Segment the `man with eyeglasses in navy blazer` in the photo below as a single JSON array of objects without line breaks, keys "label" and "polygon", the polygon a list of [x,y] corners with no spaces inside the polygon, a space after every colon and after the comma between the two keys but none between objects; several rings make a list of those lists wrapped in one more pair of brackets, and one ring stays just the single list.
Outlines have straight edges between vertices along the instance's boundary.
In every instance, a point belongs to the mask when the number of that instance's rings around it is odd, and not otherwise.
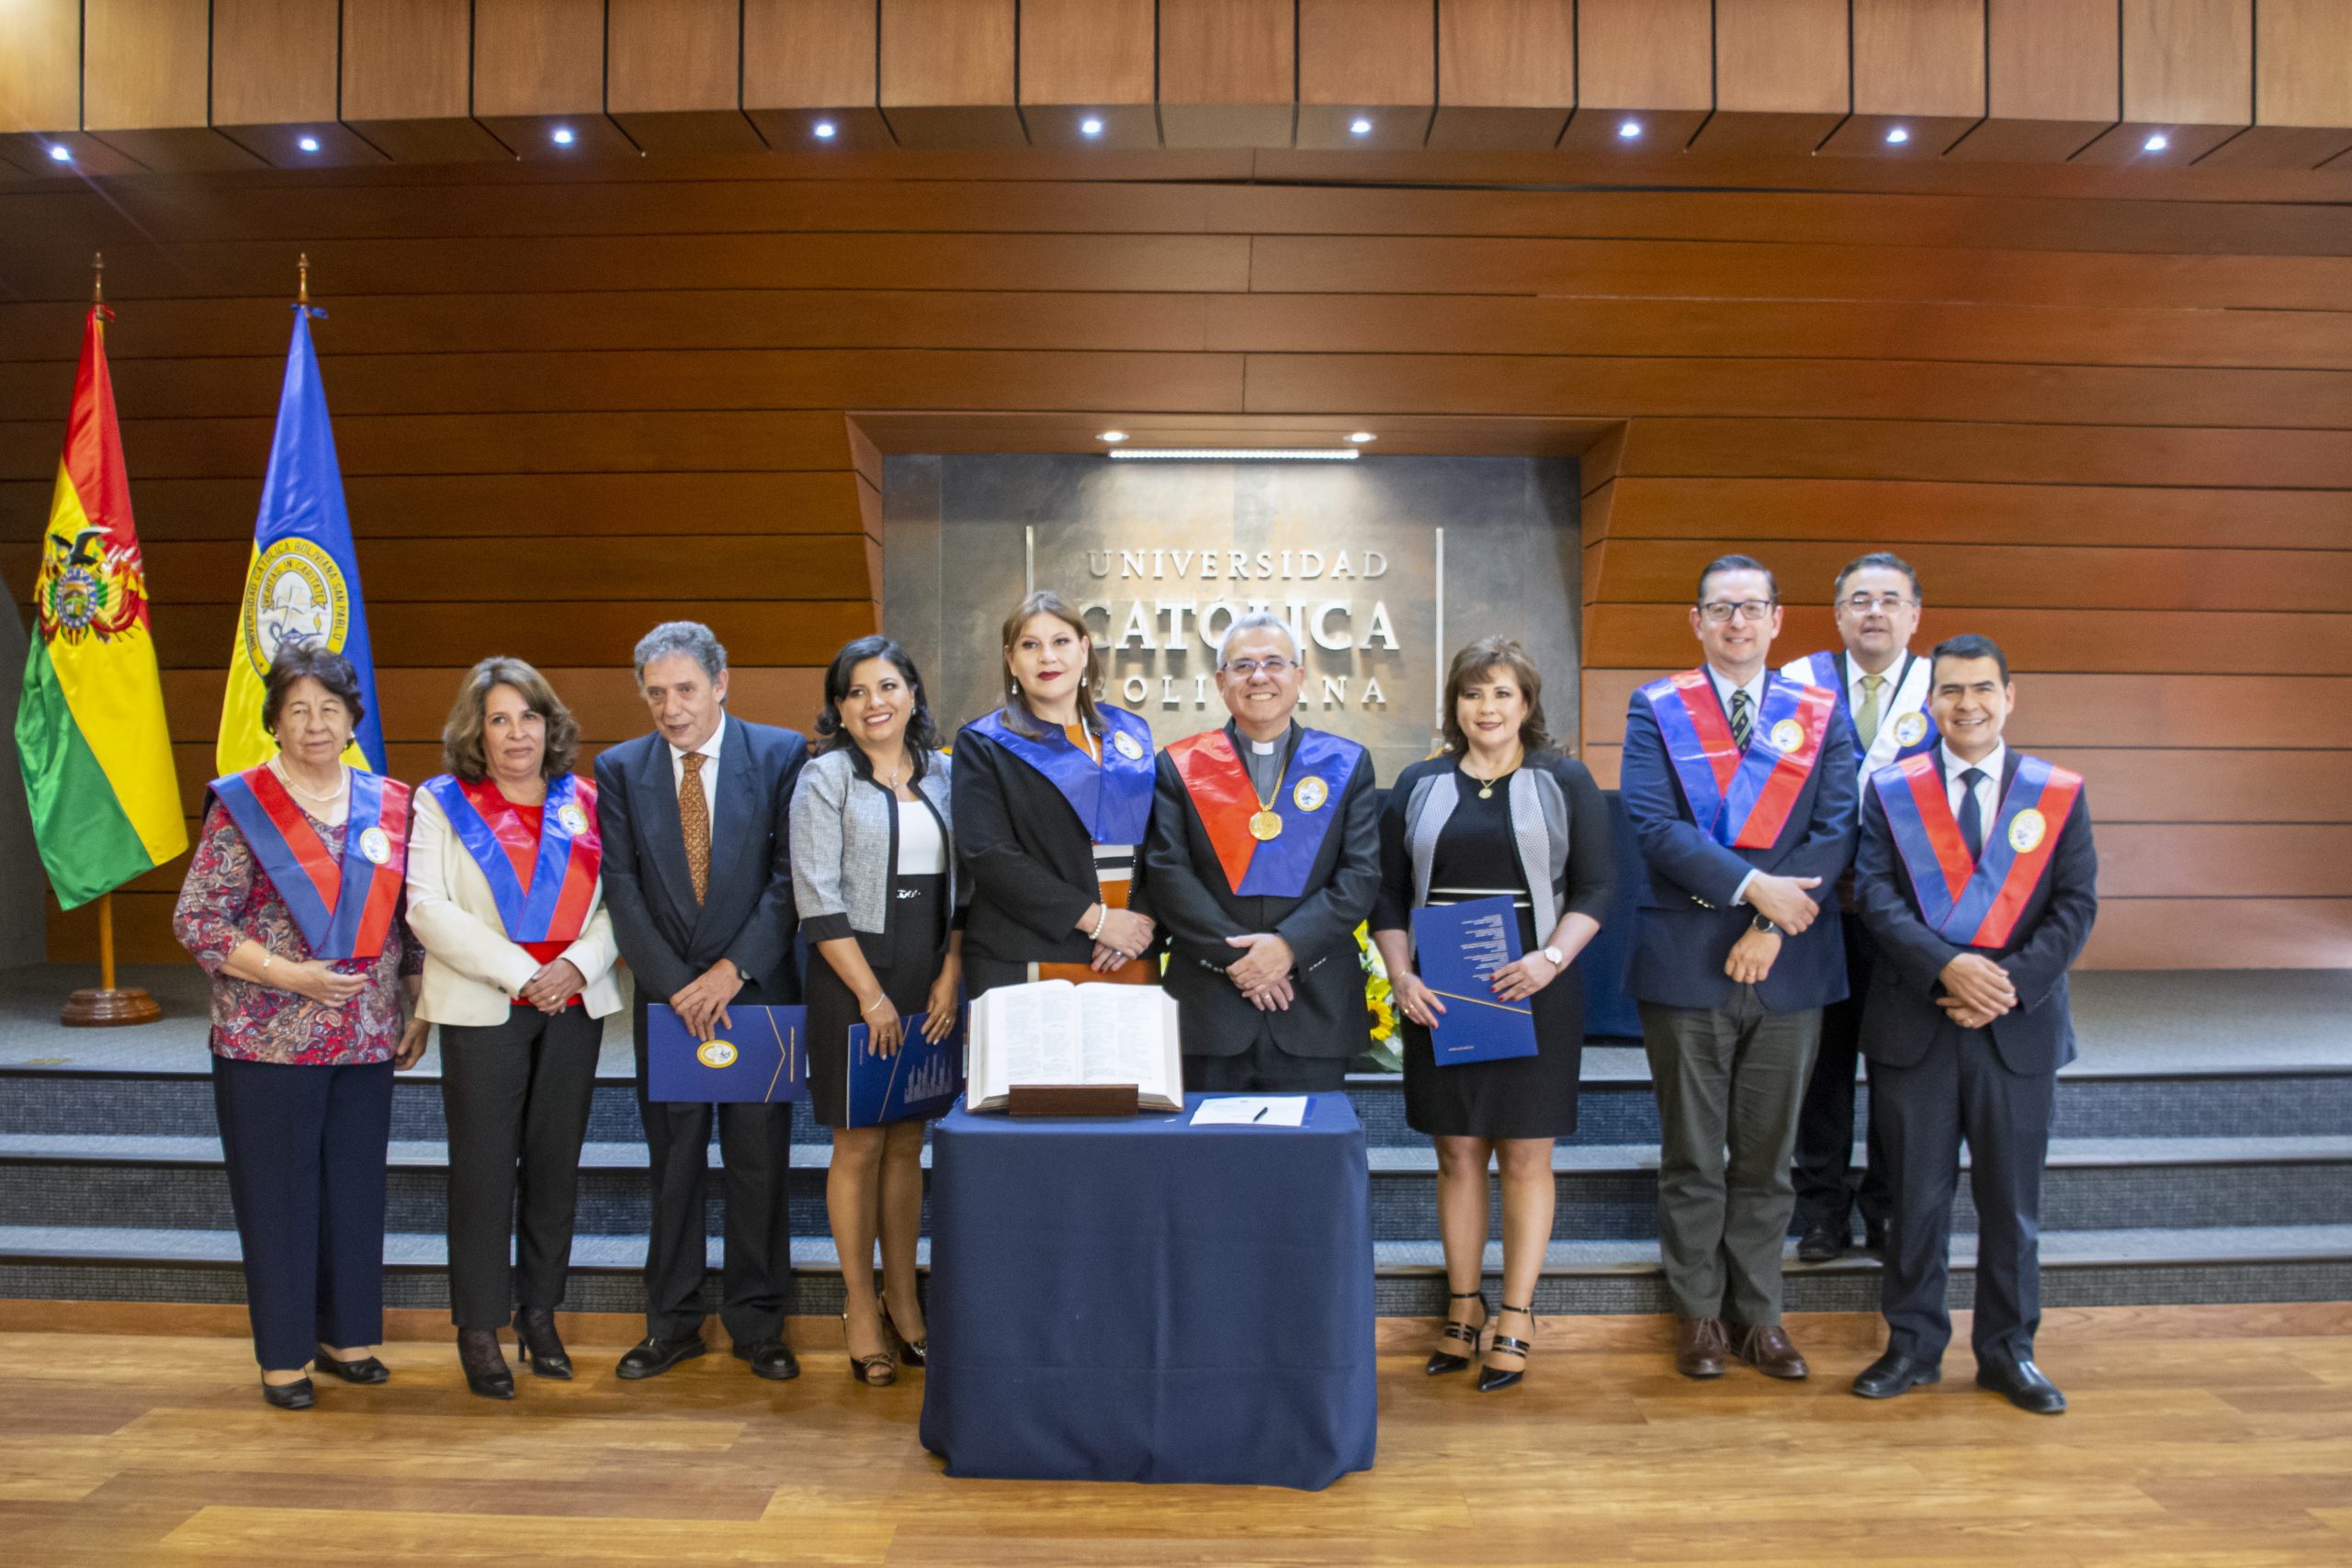
[{"label": "man with eyeglasses in navy blazer", "polygon": [[1751,557],[1727,554],[1705,568],[1688,619],[1705,657],[1702,665],[1639,688],[1630,703],[1620,786],[1645,862],[1632,972],[1661,1119],[1660,1250],[1679,1324],[1674,1364],[1686,1377],[1720,1377],[1732,1356],[1777,1379],[1804,1379],[1809,1369],[1781,1326],[1781,1259],[1793,1206],[1790,1156],[1825,1005],[1846,996],[1847,981],[1834,888],[1852,855],[1857,788],[1853,733],[1832,692],[1770,671],[1767,657],[1783,619],[1773,574]]}]

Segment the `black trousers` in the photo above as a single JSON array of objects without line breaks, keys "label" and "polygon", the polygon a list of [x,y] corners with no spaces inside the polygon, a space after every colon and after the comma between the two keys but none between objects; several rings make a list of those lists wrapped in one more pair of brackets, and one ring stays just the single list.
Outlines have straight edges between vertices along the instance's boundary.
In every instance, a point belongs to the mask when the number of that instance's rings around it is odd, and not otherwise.
[{"label": "black trousers", "polygon": [[2015,1074],[2003,1066],[1987,1031],[1963,1030],[1945,1020],[1922,1061],[1906,1068],[1873,1064],[1877,1116],[1891,1159],[1893,1209],[1882,1284],[1882,1310],[1890,1325],[1889,1349],[1928,1362],[1939,1361],[1951,1337],[1947,1298],[1949,1245],[1962,1143],[1968,1145],[1979,1239],[1972,1340],[1978,1359],[2014,1362],[2030,1359],[2040,1319],[2038,1249],[2040,1195],[2054,1100],[2055,1073]]},{"label": "black trousers", "polygon": [[382,1277],[387,1195],[387,1156],[395,1070],[390,1062],[329,1066],[240,1061],[216,1055],[212,1061],[216,1112],[240,1240],[257,1361],[264,1371],[294,1371],[308,1365],[321,1343],[338,1349],[374,1344],[382,1340]]},{"label": "black trousers", "polygon": [[1185,1089],[1192,1092],[1224,1093],[1304,1093],[1341,1091],[1350,1058],[1296,1056],[1282,1050],[1271,1039],[1261,1037],[1250,1050],[1230,1055],[1185,1055],[1181,1058]]},{"label": "black trousers", "polygon": [[[781,1335],[793,1300],[787,1193],[792,1104],[690,1104],[651,1101],[648,1097],[647,999],[640,991],[633,1020],[638,1097],[649,1150],[651,1211],[645,1282],[649,1335],[668,1339],[699,1334],[706,1314],[703,1289],[707,1256],[705,1222],[709,1144],[715,1117],[723,1164],[724,1213],[721,1320],[734,1344],[746,1347]],[[748,1004],[762,1000],[748,987],[738,998]]]},{"label": "black trousers", "polygon": [[561,1304],[572,1241],[581,1152],[590,1113],[604,1023],[576,1007],[553,1015],[519,1006],[506,1021],[488,1026],[440,1026],[444,1109],[448,1129],[447,1230],[452,1319],[459,1328],[497,1329],[509,1323],[514,1306],[551,1311]]},{"label": "black trousers", "polygon": [[1861,919],[1850,913],[1840,914],[1849,973],[1849,998],[1824,1008],[1816,1057],[1800,1111],[1794,1153],[1795,1228],[1801,1231],[1819,1224],[1834,1230],[1849,1230],[1851,1215],[1858,1211],[1867,1231],[1884,1227],[1889,1215],[1888,1162],[1874,1114],[1866,1128],[1866,1164],[1858,1175],[1850,1169],[1856,1115],[1856,1076],[1863,1002],[1876,960],[1875,945]]}]

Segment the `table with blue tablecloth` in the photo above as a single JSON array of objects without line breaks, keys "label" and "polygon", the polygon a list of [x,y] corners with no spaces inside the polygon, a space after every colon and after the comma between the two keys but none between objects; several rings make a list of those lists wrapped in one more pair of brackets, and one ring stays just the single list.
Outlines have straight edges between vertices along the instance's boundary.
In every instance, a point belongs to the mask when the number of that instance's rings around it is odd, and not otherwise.
[{"label": "table with blue tablecloth", "polygon": [[954,1476],[1262,1484],[1317,1489],[1374,1463],[1376,1430],[1373,1248],[1364,1132],[1344,1094],[1316,1095],[1304,1127],[1191,1126],[1187,1112],[1098,1119],[1013,1119],[956,1108],[934,1127],[931,1299],[922,1439]]}]

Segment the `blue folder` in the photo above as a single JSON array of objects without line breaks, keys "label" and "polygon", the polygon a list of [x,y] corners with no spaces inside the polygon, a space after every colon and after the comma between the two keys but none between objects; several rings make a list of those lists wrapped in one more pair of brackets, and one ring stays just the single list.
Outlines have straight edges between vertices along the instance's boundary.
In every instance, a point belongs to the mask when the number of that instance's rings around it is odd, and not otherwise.
[{"label": "blue folder", "polygon": [[1436,1064],[1442,1066],[1536,1055],[1537,1037],[1530,1002],[1503,1003],[1493,995],[1492,973],[1522,956],[1518,914],[1511,897],[1497,897],[1415,909],[1411,915],[1418,973],[1425,985],[1439,996],[1447,1009],[1430,1035]]},{"label": "blue folder", "polygon": [[779,1103],[805,1099],[807,1074],[807,1008],[800,1006],[731,1005],[727,1010],[729,1021],[712,1042],[695,1039],[669,1005],[656,1003],[648,1009],[648,1098],[653,1101],[695,1103]]},{"label": "blue folder", "polygon": [[965,1044],[968,1009],[959,1009],[956,1027],[946,1039],[934,1044],[922,1034],[927,1013],[903,1017],[904,1036],[899,1052],[888,1058],[868,1054],[869,1026],[860,1022],[848,1029],[847,1127],[865,1127],[913,1117],[943,1115],[962,1090],[965,1075]]}]

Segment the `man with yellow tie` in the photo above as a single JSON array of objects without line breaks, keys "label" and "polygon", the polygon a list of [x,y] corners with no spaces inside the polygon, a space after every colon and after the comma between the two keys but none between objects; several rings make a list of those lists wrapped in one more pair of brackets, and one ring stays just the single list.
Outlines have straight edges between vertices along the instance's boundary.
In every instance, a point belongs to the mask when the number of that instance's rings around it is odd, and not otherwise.
[{"label": "man with yellow tie", "polygon": [[[1939,737],[1927,710],[1931,662],[1910,652],[1909,643],[1918,626],[1923,598],[1915,569],[1892,552],[1874,551],[1857,557],[1839,570],[1833,588],[1833,609],[1844,649],[1817,652],[1789,662],[1782,674],[1834,692],[1854,728],[1860,755],[1860,784],[1890,763],[1933,750]],[[1855,1085],[1860,1015],[1875,955],[1849,886],[1839,896],[1849,984],[1848,998],[1825,1009],[1817,1054],[1801,1111],[1793,1160],[1800,1260],[1815,1263],[1835,1259],[1851,1245],[1851,1214],[1860,1210],[1867,1248],[1880,1249],[1890,1209],[1885,1162],[1874,1130],[1866,1134],[1869,1157],[1857,1180],[1849,1169],[1855,1129]]]}]

